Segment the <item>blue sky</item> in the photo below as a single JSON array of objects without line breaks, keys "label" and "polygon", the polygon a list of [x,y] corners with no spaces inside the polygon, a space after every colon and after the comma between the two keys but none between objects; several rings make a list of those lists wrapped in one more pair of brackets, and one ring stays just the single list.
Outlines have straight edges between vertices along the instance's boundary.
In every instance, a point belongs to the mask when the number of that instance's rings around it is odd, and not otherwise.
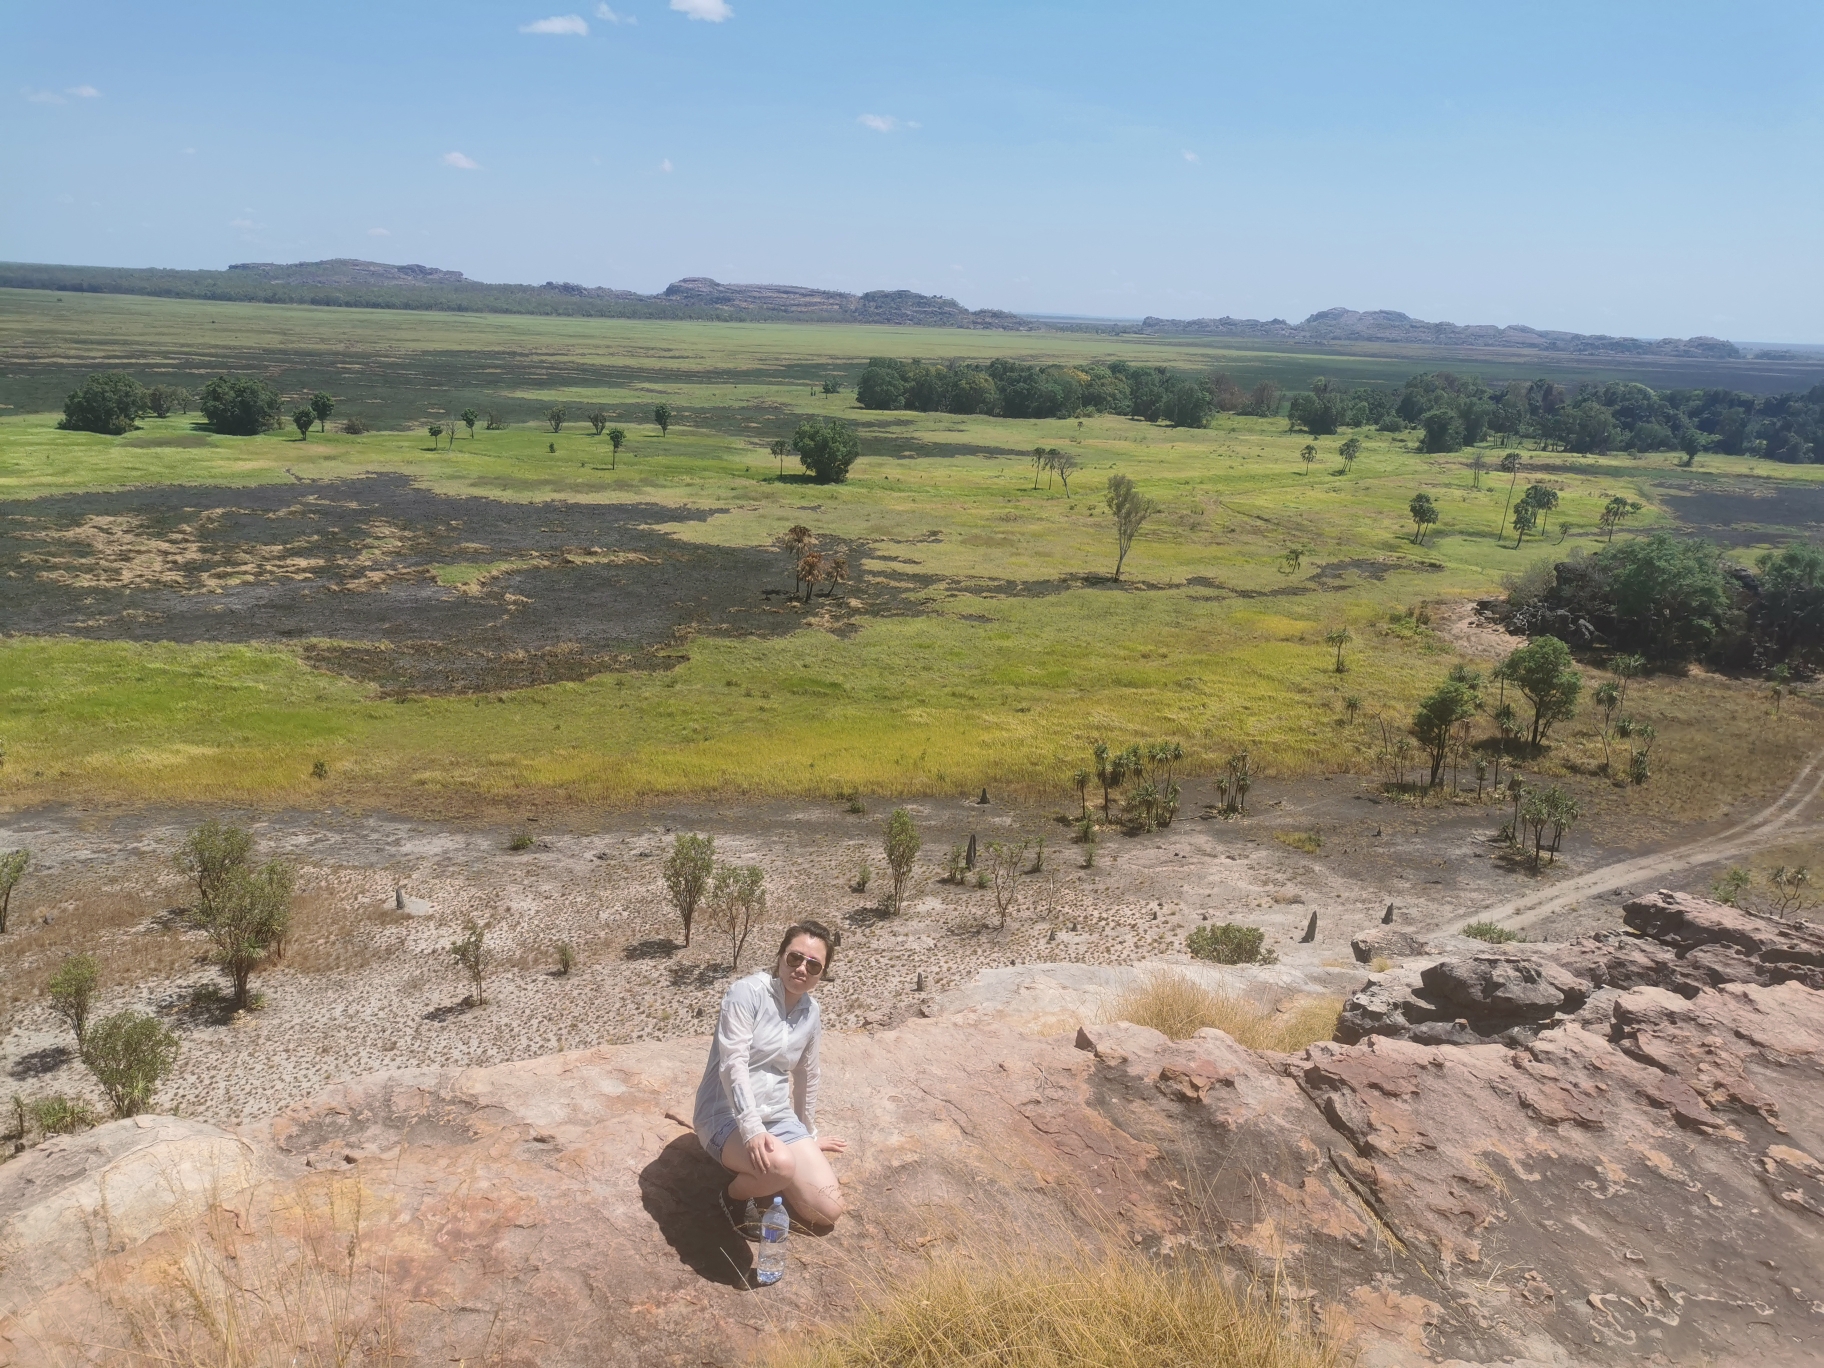
[{"label": "blue sky", "polygon": [[726,0],[524,3],[104,4],[7,0],[0,21],[0,258],[185,268],[348,255],[447,266],[490,281],[566,280],[651,291],[680,276],[948,293],[968,304],[1061,314],[1298,317],[1327,306],[1401,309],[1420,317],[1624,333],[1824,342],[1824,6],[1813,3],[1347,4],[845,3]]}]

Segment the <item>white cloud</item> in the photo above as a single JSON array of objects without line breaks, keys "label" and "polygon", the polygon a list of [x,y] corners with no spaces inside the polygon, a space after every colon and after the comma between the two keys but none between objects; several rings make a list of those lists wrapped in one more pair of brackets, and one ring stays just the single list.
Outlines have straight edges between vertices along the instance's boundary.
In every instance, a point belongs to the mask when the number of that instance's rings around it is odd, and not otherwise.
[{"label": "white cloud", "polygon": [[587,36],[588,26],[585,20],[577,14],[553,16],[520,26],[520,33],[547,35],[570,36]]},{"label": "white cloud", "polygon": [[597,5],[595,12],[596,17],[610,24],[621,25],[637,26],[638,20],[636,16],[616,13],[606,2]]},{"label": "white cloud", "polygon": [[881,133],[890,133],[902,126],[900,122],[895,116],[864,113],[858,117],[858,122],[868,128]]},{"label": "white cloud", "polygon": [[375,227],[367,230],[367,235],[371,237],[385,237],[390,236],[390,231],[382,227]]},{"label": "white cloud", "polygon": [[1185,161],[1191,163],[1198,163],[1200,159],[1197,153],[1189,150],[1185,150],[1181,153]]},{"label": "white cloud", "polygon": [[726,0],[670,0],[669,6],[672,11],[684,14],[693,21],[701,21],[720,23],[732,17],[733,10]]},{"label": "white cloud", "polygon": [[242,230],[251,230],[257,227],[256,223],[252,220],[247,218],[237,218],[230,221],[228,225],[229,227]]},{"label": "white cloud", "polygon": [[73,97],[87,99],[100,98],[101,92],[91,85],[84,84],[66,89],[65,94]]},{"label": "white cloud", "polygon": [[445,165],[458,169],[469,171],[481,169],[478,163],[459,151],[450,151],[443,154],[442,161]]},{"label": "white cloud", "polygon": [[66,102],[62,96],[54,92],[27,87],[22,89],[22,97],[29,102],[44,104],[62,104]]},{"label": "white cloud", "polygon": [[673,170],[673,165],[668,158],[662,160],[659,168],[662,173],[670,174]]}]

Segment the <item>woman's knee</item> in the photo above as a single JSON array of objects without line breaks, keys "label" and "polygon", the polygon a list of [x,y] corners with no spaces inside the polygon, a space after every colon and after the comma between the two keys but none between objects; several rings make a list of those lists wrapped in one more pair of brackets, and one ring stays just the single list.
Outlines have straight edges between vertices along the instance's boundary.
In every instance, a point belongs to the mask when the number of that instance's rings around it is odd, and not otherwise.
[{"label": "woman's knee", "polygon": [[792,1200],[801,1217],[819,1225],[834,1226],[846,1210],[839,1184],[832,1182],[826,1185],[801,1185],[794,1189]]}]

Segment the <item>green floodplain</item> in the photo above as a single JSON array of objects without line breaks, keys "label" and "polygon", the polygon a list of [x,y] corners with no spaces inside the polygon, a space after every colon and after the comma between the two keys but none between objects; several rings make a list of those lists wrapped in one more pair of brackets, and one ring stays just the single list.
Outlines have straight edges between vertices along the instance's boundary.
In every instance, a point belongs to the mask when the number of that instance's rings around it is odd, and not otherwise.
[{"label": "green floodplain", "polygon": [[[533,687],[477,692],[390,690],[328,668],[299,641],[112,639],[101,629],[0,637],[0,799],[12,807],[48,801],[330,803],[432,813],[570,803],[617,805],[657,795],[965,794],[984,784],[1063,796],[1096,740],[1178,739],[1205,772],[1244,747],[1266,775],[1374,770],[1382,717],[1403,728],[1415,702],[1473,645],[1462,609],[1537,561],[1599,546],[1601,509],[1618,494],[1643,506],[1621,534],[1729,525],[1729,555],[1743,562],[1798,535],[1824,468],[1710,454],[1684,469],[1677,453],[1591,455],[1525,450],[1519,484],[1548,480],[1561,495],[1539,538],[1500,536],[1512,481],[1494,469],[1506,445],[1421,455],[1414,434],[1357,429],[1315,439],[1277,419],[1220,414],[1205,428],[1173,428],[1111,415],[1040,420],[859,410],[853,381],[870,356],[1085,363],[1117,359],[1302,388],[1322,374],[1338,385],[1399,384],[1416,371],[1448,368],[1494,378],[1635,378],[1650,384],[1798,388],[1811,380],[1764,365],[1753,386],[1666,362],[1647,367],[1533,356],[1456,358],[1361,348],[1322,356],[1177,338],[780,324],[441,315],[0,291],[0,517],[34,518],[57,498],[146,486],[193,486],[226,508],[234,489],[399,474],[430,490],[505,502],[652,505],[649,525],[685,546],[767,550],[794,524],[850,559],[851,581],[798,604],[775,592],[767,607],[803,615],[793,631],[678,635],[625,668]],[[321,388],[338,400],[327,431],[218,437],[195,414],[150,420],[121,438],[58,430],[60,397],[93,370],[197,388],[216,372],[266,377],[292,401]],[[1804,703],[1785,708],[1786,737],[1766,735],[1760,684],[1703,673],[1642,684],[1671,773],[1741,771],[1747,789],[1817,721]],[[103,525],[114,588],[143,573],[182,592],[221,593],[266,572],[207,573],[135,525],[130,511]],[[769,449],[809,416],[856,423],[862,452],[846,484],[817,485]],[[1158,504],[1115,580],[1116,531],[1102,493],[1118,473]],[[484,590],[519,564],[476,553],[421,566],[418,580],[452,593]],[[14,558],[0,586],[48,575],[83,584],[57,556]],[[1670,784],[1626,799],[1698,816],[1706,799]],[[1070,452],[1080,464],[1068,490],[1031,460],[1034,447]],[[1594,735],[1573,724],[1545,767],[1584,764]],[[599,407],[628,435],[617,457],[584,418]],[[1407,510],[1427,492],[1440,514],[1421,544]],[[505,424],[469,432],[454,416],[471,406]],[[791,590],[791,560],[777,551],[773,590]],[[1341,674],[1326,635],[1349,629]],[[1337,449],[1351,435],[1363,445],[1347,472]],[[663,435],[652,419],[660,402],[676,415]],[[540,417],[556,405],[569,415],[560,432]],[[374,430],[344,435],[351,415]]]}]

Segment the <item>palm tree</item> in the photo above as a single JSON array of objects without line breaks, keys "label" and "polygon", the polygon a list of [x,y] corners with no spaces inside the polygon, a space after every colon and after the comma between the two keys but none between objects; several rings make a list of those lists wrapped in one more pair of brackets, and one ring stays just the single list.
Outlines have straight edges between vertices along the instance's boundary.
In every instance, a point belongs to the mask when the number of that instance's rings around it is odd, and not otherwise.
[{"label": "palm tree", "polygon": [[1309,471],[1317,455],[1317,449],[1314,443],[1308,443],[1303,446],[1300,454],[1305,466],[1304,475],[1308,476]]},{"label": "palm tree", "polygon": [[1342,673],[1345,669],[1343,654],[1344,647],[1353,637],[1347,626],[1340,626],[1326,633],[1324,640],[1325,644],[1334,647],[1336,652],[1335,663],[1335,672]]}]

